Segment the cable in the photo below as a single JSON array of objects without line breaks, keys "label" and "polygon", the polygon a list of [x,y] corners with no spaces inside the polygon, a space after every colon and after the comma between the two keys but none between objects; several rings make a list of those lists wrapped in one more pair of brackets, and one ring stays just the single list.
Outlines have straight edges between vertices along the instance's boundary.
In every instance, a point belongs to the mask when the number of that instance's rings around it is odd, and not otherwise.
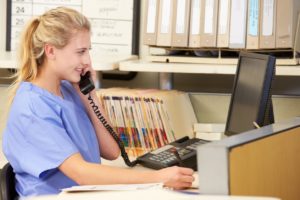
[{"label": "cable", "polygon": [[121,156],[122,156],[124,161],[126,165],[130,167],[134,167],[138,162],[137,160],[133,161],[130,161],[130,160],[127,153],[126,153],[124,145],[120,138],[119,138],[117,134],[114,130],[106,120],[103,116],[99,110],[98,106],[95,104],[89,92],[88,95],[88,100],[90,101],[90,105],[91,105],[93,110],[97,117],[103,125],[111,135],[117,143],[119,147],[121,152]]}]

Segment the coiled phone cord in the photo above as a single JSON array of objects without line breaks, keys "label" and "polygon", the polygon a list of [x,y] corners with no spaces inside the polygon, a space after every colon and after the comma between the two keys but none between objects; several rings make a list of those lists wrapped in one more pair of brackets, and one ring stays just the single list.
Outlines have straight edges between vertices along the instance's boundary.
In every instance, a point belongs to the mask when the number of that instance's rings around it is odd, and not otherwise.
[{"label": "coiled phone cord", "polygon": [[93,110],[97,117],[103,125],[111,135],[117,143],[119,147],[121,152],[121,156],[122,156],[124,161],[127,166],[131,167],[135,166],[138,162],[137,160],[131,161],[130,160],[127,153],[126,153],[125,149],[124,144],[118,136],[116,132],[114,130],[108,123],[99,110],[98,106],[95,104],[89,92],[88,95],[88,100],[89,100]]}]

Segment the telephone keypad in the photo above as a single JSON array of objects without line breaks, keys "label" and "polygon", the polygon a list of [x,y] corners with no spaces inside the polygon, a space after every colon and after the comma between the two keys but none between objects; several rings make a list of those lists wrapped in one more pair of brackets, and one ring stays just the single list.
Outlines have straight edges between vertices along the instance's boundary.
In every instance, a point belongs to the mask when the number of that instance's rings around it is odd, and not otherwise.
[{"label": "telephone keypad", "polygon": [[[138,158],[139,162],[143,165],[154,169],[159,169],[170,166],[177,165],[179,165],[178,164],[182,166],[189,167],[195,170],[197,169],[196,160],[196,152],[197,146],[209,142],[207,141],[195,138],[191,139],[187,138],[189,137],[185,137],[171,143],[157,149],[153,151]],[[176,148],[176,151],[174,151],[174,148]]]}]

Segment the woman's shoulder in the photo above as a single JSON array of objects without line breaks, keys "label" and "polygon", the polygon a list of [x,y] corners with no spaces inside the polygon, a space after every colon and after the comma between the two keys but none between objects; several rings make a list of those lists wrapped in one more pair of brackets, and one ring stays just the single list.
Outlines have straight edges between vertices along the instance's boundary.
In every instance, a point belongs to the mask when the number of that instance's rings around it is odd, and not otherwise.
[{"label": "woman's shoulder", "polygon": [[59,106],[58,99],[55,99],[54,95],[36,86],[29,82],[22,82],[19,87],[15,96],[12,104],[12,108],[14,108],[18,110],[26,110],[26,111],[30,110],[33,112],[41,112],[46,111],[50,109],[60,110]]}]

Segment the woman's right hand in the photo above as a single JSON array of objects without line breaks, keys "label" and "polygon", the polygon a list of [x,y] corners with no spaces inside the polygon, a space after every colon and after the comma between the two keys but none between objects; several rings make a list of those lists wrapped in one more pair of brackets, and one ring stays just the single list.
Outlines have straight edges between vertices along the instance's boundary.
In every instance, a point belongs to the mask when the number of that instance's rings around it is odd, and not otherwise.
[{"label": "woman's right hand", "polygon": [[173,166],[174,167],[170,167],[166,168],[156,171],[160,182],[163,182],[164,186],[167,187],[175,189],[184,189],[190,187],[191,187],[192,183],[194,180],[193,174],[194,172],[193,170],[189,168],[185,168],[181,167]]}]

